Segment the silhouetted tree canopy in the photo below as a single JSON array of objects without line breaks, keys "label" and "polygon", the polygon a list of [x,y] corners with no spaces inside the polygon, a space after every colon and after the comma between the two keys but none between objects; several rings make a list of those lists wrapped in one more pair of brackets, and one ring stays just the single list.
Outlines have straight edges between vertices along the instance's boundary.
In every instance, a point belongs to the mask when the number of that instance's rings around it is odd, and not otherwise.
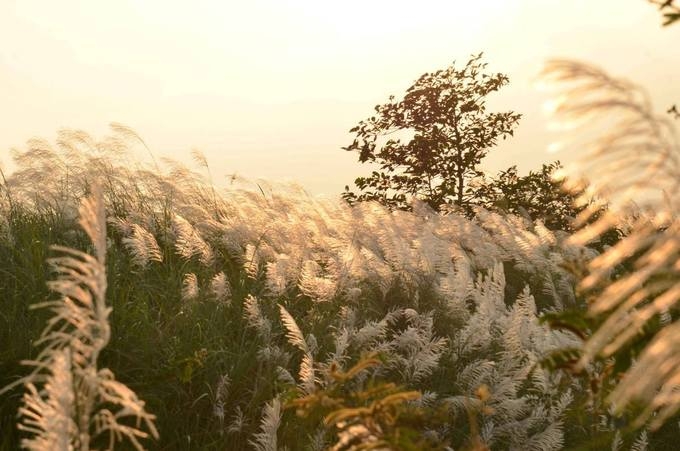
[{"label": "silhouetted tree canopy", "polygon": [[469,189],[469,181],[482,175],[478,167],[481,161],[498,141],[512,135],[521,115],[512,111],[504,112],[486,112],[486,97],[509,82],[507,75],[499,73],[492,74],[485,72],[487,64],[482,62],[482,53],[471,57],[463,68],[456,68],[455,63],[446,69],[422,75],[407,91],[402,101],[391,96],[388,103],[375,106],[376,115],[362,121],[349,131],[356,134],[354,141],[345,150],[359,152],[359,162],[377,163],[380,167],[367,177],[356,178],[355,183],[360,192],[356,194],[346,187],[343,197],[349,202],[376,200],[392,208],[408,210],[409,200],[414,197],[423,200],[437,210],[444,204],[456,204],[468,212],[476,194]]},{"label": "silhouetted tree canopy", "polygon": [[[676,0],[649,0],[649,2],[658,6],[663,15],[664,19],[663,25],[667,26],[679,21],[680,21],[680,4],[676,4]],[[680,112],[678,109],[677,105],[674,104],[666,111],[676,120],[680,119]]]},{"label": "silhouetted tree canopy", "polygon": [[677,120],[680,119],[680,111],[677,106],[677,105],[673,104],[667,111],[667,113],[671,115],[673,118]]},{"label": "silhouetted tree canopy", "polygon": [[[475,181],[473,190],[478,204],[490,210],[505,213],[509,213],[524,217],[533,221],[540,220],[548,229],[574,232],[573,219],[587,207],[574,207],[575,202],[584,191],[568,191],[563,188],[563,181],[555,178],[556,172],[563,167],[559,160],[549,164],[543,164],[539,171],[530,171],[528,175],[522,176],[518,174],[517,167],[513,166],[499,173],[494,177],[484,177]],[[603,246],[610,246],[616,244],[621,238],[623,231],[611,226],[607,231],[603,232],[596,242],[592,242],[590,246],[602,252]],[[597,221],[605,212],[607,207],[602,207],[590,218],[589,223]]]},{"label": "silhouetted tree canopy", "polygon": [[561,188],[562,182],[554,179],[556,171],[562,167],[558,160],[550,164],[543,164],[540,171],[530,171],[528,175],[524,176],[519,175],[516,166],[511,167],[492,178],[485,178],[476,182],[475,195],[478,203],[488,209],[511,213],[529,218],[533,220],[541,220],[548,229],[571,231],[571,222],[581,209],[577,209],[573,205],[576,195]]}]

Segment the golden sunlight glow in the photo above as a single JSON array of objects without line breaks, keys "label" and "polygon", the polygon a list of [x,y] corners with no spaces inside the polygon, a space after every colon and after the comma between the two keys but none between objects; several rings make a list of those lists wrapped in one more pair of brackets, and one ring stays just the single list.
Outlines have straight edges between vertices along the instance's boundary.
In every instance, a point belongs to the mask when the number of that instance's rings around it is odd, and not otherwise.
[{"label": "golden sunlight glow", "polygon": [[[0,110],[0,148],[19,146],[32,136],[51,138],[60,127],[82,128],[95,135],[105,133],[108,122],[123,122],[139,132],[157,153],[189,161],[189,149],[197,147],[205,152],[216,174],[237,173],[243,176],[298,180],[314,192],[334,193],[368,170],[355,162],[357,157],[339,149],[351,138],[347,131],[391,94],[400,95],[422,73],[436,70],[483,50],[491,70],[507,73],[512,83],[491,100],[494,108],[513,109],[524,114],[516,136],[488,155],[487,168],[493,171],[517,164],[526,171],[551,158],[544,152],[551,139],[539,106],[547,96],[536,92],[530,81],[547,58],[566,57],[594,61],[649,86],[663,108],[677,82],[677,56],[666,43],[680,39],[680,27],[666,30],[658,26],[658,14],[643,2],[623,8],[618,1],[490,0],[479,2],[454,0],[317,2],[310,0],[197,1],[123,0],[118,2],[9,0],[0,3]],[[634,27],[645,27],[644,35],[629,32]],[[8,165],[7,152],[0,154],[0,163]]]}]

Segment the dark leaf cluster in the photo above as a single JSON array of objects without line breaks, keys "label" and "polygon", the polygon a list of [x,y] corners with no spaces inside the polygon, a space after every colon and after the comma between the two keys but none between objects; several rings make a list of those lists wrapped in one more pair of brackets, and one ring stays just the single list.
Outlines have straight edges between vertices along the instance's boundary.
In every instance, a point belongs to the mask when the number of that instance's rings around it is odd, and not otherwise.
[{"label": "dark leaf cluster", "polygon": [[410,198],[418,198],[438,210],[442,205],[455,204],[467,210],[474,201],[474,194],[468,188],[469,182],[482,174],[478,166],[489,150],[501,140],[513,135],[521,115],[512,111],[504,112],[487,112],[486,98],[508,83],[508,77],[500,73],[489,73],[485,71],[487,64],[482,62],[482,53],[471,57],[464,67],[458,69],[455,64],[445,69],[423,74],[407,91],[403,99],[397,100],[392,96],[386,104],[376,106],[374,116],[362,121],[350,131],[356,135],[354,140],[345,150],[358,152],[360,162],[376,163],[380,168],[368,176],[356,178],[355,183],[360,192],[355,194],[347,186],[343,197],[349,202],[375,200],[393,208],[408,209]]},{"label": "dark leaf cluster", "polygon": [[524,176],[519,175],[516,165],[511,167],[492,178],[479,181],[474,193],[479,204],[488,209],[506,212],[525,217],[533,221],[539,219],[551,230],[558,230],[571,231],[571,222],[580,210],[573,206],[577,195],[562,189],[562,182],[554,178],[555,174],[561,167],[560,161],[544,164],[539,171],[530,171],[528,175]]},{"label": "dark leaf cluster", "polygon": [[680,5],[676,4],[676,0],[650,0],[650,3],[657,5],[662,13],[664,20],[663,25],[666,26],[670,25],[680,20]]}]

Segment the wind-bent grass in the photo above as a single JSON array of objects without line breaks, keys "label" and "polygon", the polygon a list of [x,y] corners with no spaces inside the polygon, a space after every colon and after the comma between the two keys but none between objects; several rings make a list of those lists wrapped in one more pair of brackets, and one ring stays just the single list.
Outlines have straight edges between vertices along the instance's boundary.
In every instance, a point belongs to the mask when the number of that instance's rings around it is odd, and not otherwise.
[{"label": "wind-bent grass", "polygon": [[[568,85],[556,112],[560,119],[582,123],[587,119],[601,119],[588,155],[585,169],[581,166],[578,170],[596,174],[588,194],[610,202],[610,208],[595,224],[576,233],[570,241],[582,245],[612,226],[625,222],[627,234],[622,240],[589,263],[587,276],[580,283],[581,291],[593,294],[589,309],[593,315],[604,314],[606,319],[585,345],[581,366],[586,365],[599,355],[610,356],[628,343],[653,320],[661,321],[662,326],[608,398],[619,413],[633,402],[642,402],[645,407],[635,423],[640,426],[652,416],[652,428],[659,427],[680,409],[680,347],[680,314],[680,189],[680,141],[675,127],[669,116],[656,116],[644,90],[626,81],[613,78],[597,68],[571,61],[554,61],[547,66],[545,74],[547,79]],[[615,281],[609,281],[612,268],[627,261],[634,269]],[[588,208],[578,220],[583,224],[593,211]]]},{"label": "wind-bent grass", "polygon": [[[18,427],[29,435],[20,442],[23,448],[39,451],[58,449],[89,450],[101,437],[111,450],[123,437],[139,450],[143,449],[139,440],[150,435],[140,429],[142,421],[153,437],[158,437],[153,421],[155,417],[144,410],[144,402],[138,399],[135,393],[115,379],[108,368],[98,369],[98,362],[101,351],[108,345],[111,334],[108,318],[111,310],[106,303],[106,225],[103,201],[97,188],[94,195],[83,200],[79,211],[80,223],[94,247],[94,256],[68,247],[52,246],[62,256],[49,259],[57,278],[48,283],[48,288],[62,297],[58,300],[39,303],[34,306],[48,308],[53,314],[36,344],[42,348],[36,357],[22,363],[34,367],[30,374],[19,380],[27,387],[19,413],[21,420]],[[127,424],[128,417],[134,417],[136,425]]]},{"label": "wind-bent grass", "polygon": [[[518,218],[479,210],[475,221],[453,214],[438,214],[416,203],[413,212],[390,212],[370,202],[351,208],[339,201],[315,199],[291,188],[233,186],[220,192],[198,174],[175,164],[150,170],[131,161],[128,151],[142,141],[117,127],[114,136],[98,142],[81,132],[63,132],[56,147],[36,141],[26,154],[18,155],[19,170],[6,182],[13,200],[0,205],[6,212],[24,208],[26,216],[8,215],[15,224],[11,234],[0,237],[0,250],[12,258],[0,261],[0,277],[14,280],[4,299],[8,306],[0,330],[7,330],[15,320],[28,326],[16,336],[7,335],[12,361],[35,358],[27,342],[38,337],[37,321],[26,310],[26,304],[44,299],[46,239],[80,249],[90,245],[84,235],[73,231],[76,207],[94,180],[101,185],[107,217],[106,266],[111,335],[98,357],[98,364],[111,370],[147,403],[146,408],[155,415],[160,439],[143,443],[153,449],[242,449],[277,446],[291,449],[331,443],[336,437],[323,427],[323,418],[300,418],[283,409],[286,400],[320,392],[329,384],[331,372],[348,370],[366,354],[379,353],[383,362],[352,381],[358,394],[383,380],[423,394],[420,401],[447,414],[449,423],[426,433],[457,448],[465,446],[472,431],[492,449],[559,449],[567,440],[581,437],[580,424],[568,422],[570,410],[583,389],[577,381],[546,371],[537,363],[553,349],[579,345],[576,337],[537,324],[540,313],[580,306],[573,289],[576,279],[565,267],[596,256],[589,248],[567,243],[568,236]],[[2,397],[4,448],[16,446],[20,436],[12,427],[19,396],[16,388]],[[20,374],[19,366],[4,363],[11,371],[0,373],[8,384]],[[33,176],[49,170],[44,186],[35,186]],[[489,387],[484,406],[479,403],[478,387]],[[14,242],[27,246],[25,254],[10,245]]]}]

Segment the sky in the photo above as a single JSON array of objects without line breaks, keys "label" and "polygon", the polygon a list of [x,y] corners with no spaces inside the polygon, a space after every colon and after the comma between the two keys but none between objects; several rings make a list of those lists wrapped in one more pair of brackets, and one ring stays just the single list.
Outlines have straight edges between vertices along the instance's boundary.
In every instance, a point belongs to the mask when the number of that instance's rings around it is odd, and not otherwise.
[{"label": "sky", "polygon": [[556,159],[569,163],[578,155],[547,152],[550,143],[560,138],[550,128],[542,107],[549,95],[536,89],[534,77],[548,58],[569,58],[591,63],[647,87],[659,112],[680,101],[680,25],[662,29],[658,10],[643,0],[524,0],[446,1],[346,0],[331,3],[318,0],[194,0],[190,1],[0,0],[0,163],[11,170],[9,148],[20,148],[33,136],[53,140],[60,128],[82,129],[96,137],[104,137],[112,121],[134,128],[156,155],[191,163],[191,149],[199,149],[206,155],[216,184],[225,184],[228,173],[248,178],[297,182],[313,194],[334,195],[374,168],[357,163],[357,155],[340,149],[353,141],[349,129],[392,95],[399,97],[421,74],[445,68],[454,61],[464,63],[471,54],[483,51],[490,71],[507,73],[511,83],[488,100],[491,111],[516,110],[524,115],[514,137],[491,149],[483,165],[491,173],[516,164],[523,173]]}]

